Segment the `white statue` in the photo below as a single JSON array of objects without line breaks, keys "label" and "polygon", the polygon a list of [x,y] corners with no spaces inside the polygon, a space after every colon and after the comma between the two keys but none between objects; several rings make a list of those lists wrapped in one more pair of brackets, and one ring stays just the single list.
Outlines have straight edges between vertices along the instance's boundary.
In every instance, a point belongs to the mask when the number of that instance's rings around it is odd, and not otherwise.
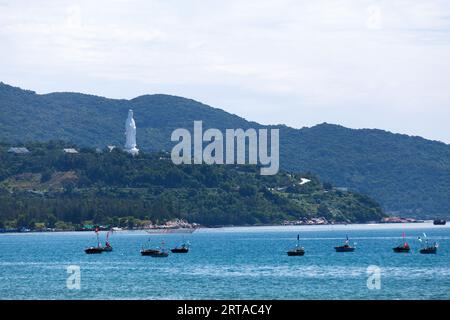
[{"label": "white statue", "polygon": [[126,138],[125,151],[128,152],[133,155],[137,155],[139,153],[139,149],[136,148],[136,126],[135,122],[133,118],[133,111],[130,109],[128,113],[128,117],[125,124],[126,133],[125,131]]}]

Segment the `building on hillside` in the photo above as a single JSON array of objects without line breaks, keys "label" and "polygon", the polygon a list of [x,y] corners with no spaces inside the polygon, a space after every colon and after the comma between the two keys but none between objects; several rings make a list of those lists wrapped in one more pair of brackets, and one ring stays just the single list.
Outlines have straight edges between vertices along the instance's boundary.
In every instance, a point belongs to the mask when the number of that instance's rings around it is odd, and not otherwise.
[{"label": "building on hillside", "polygon": [[31,152],[25,147],[11,147],[8,151],[9,153],[20,154],[26,154]]},{"label": "building on hillside", "polygon": [[65,148],[62,150],[66,153],[71,154],[77,154],[79,153],[76,149],[72,148]]}]

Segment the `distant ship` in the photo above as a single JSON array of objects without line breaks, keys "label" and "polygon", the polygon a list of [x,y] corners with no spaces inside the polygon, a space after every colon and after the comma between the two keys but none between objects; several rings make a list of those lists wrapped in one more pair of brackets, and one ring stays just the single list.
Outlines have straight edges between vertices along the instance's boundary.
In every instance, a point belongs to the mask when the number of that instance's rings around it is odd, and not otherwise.
[{"label": "distant ship", "polygon": [[403,244],[400,245],[394,248],[393,249],[394,252],[399,253],[406,253],[410,252],[410,248],[409,244],[405,241],[405,234],[404,231],[402,235],[403,239]]},{"label": "distant ship", "polygon": [[336,252],[352,252],[356,249],[355,244],[352,247],[349,243],[348,235],[346,238],[346,242],[345,240],[344,245],[335,247]]},{"label": "distant ship", "polygon": [[306,253],[305,252],[304,248],[300,246],[299,241],[299,235],[297,235],[297,242],[296,246],[292,249],[288,251],[287,250],[287,255],[290,256],[302,256]]},{"label": "distant ship", "polygon": [[446,225],[446,220],[442,219],[437,219],[433,221],[433,224],[436,225]]}]

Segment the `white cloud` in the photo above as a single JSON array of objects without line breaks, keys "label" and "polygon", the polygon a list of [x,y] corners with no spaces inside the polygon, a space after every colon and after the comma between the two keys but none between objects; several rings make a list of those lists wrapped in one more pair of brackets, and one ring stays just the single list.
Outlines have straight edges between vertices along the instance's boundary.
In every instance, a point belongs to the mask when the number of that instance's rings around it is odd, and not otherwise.
[{"label": "white cloud", "polygon": [[284,123],[296,127],[327,121],[353,127],[375,127],[433,138],[450,142],[450,134],[447,123],[450,118],[450,62],[450,4],[446,1],[419,0],[415,1],[323,1],[266,0],[228,1],[173,0],[133,1],[30,1],[5,1],[0,8],[0,80],[41,92],[60,91],[80,91],[121,98],[152,92],[175,94],[196,99],[263,123]]}]

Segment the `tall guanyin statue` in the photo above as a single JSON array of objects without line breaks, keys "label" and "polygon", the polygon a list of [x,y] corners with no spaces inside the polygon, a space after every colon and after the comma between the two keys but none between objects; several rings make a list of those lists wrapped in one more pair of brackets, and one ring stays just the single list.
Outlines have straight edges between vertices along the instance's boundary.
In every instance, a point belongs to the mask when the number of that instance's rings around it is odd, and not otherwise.
[{"label": "tall guanyin statue", "polygon": [[139,149],[136,148],[136,125],[133,116],[133,110],[129,109],[128,116],[125,124],[125,128],[126,142],[124,150],[129,153],[133,155],[137,155],[139,153]]}]

